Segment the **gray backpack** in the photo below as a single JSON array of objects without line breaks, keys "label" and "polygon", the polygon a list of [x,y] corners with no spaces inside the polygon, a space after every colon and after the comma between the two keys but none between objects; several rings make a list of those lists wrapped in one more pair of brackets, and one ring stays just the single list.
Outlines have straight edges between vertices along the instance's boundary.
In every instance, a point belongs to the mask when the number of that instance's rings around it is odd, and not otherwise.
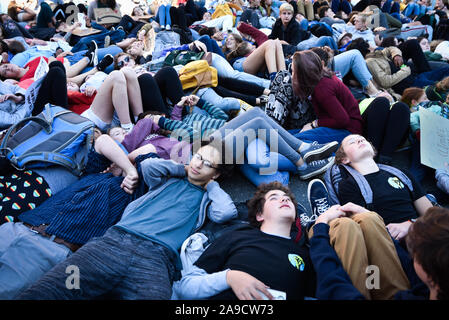
[{"label": "gray backpack", "polygon": [[[367,209],[371,208],[373,200],[373,192],[368,182],[364,176],[350,166],[342,164],[339,165],[335,164],[327,170],[324,176],[324,180],[328,193],[330,204],[331,206],[340,203],[338,198],[339,188],[339,183],[349,175],[353,177],[357,184],[365,201]],[[399,178],[408,188],[410,192],[413,192],[413,186],[411,181],[407,175],[397,168],[382,164],[378,164],[379,169],[386,171]]]}]

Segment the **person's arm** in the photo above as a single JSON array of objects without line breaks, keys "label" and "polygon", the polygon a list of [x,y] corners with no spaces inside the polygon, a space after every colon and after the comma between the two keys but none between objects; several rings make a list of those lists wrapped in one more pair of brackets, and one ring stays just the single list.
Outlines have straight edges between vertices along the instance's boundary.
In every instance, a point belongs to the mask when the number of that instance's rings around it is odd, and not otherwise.
[{"label": "person's arm", "polygon": [[16,22],[14,22],[16,25],[18,27],[25,38],[33,39],[34,38],[32,34],[20,24]]},{"label": "person's arm", "polygon": [[242,33],[248,35],[254,39],[258,47],[262,44],[267,40],[268,40],[268,36],[264,33],[258,29],[246,23],[242,22],[237,26],[237,30]]},{"label": "person's arm", "polygon": [[148,135],[158,132],[160,128],[156,123],[155,124],[151,118],[145,118],[138,121],[131,131],[125,137],[122,143],[125,148],[130,152],[138,148]]},{"label": "person's arm", "polygon": [[445,167],[446,168],[438,169],[437,169],[435,174],[435,178],[437,181],[437,187],[446,193],[449,194],[449,166],[446,162]]},{"label": "person's arm", "polygon": [[310,240],[310,253],[317,277],[317,284],[316,297],[321,300],[365,300],[364,296],[354,287],[348,275],[344,269],[341,262],[332,246],[330,244],[329,229],[329,225],[325,223],[316,223],[313,228],[313,236]]},{"label": "person's arm", "polygon": [[217,223],[222,223],[226,221],[237,217],[238,213],[234,203],[232,199],[227,192],[226,192],[220,187],[219,183],[215,181],[212,181],[207,184],[206,188],[208,195],[209,200],[211,200],[211,204],[207,207],[207,214],[209,218],[213,221]]},{"label": "person's arm", "polygon": [[178,164],[171,160],[167,160],[156,158],[150,158],[141,162],[141,167],[144,180],[148,187],[151,189],[159,185],[165,181],[169,177],[185,177],[186,173],[185,166],[181,164]]},{"label": "person's arm", "polygon": [[228,120],[228,115],[221,109],[209,103],[202,99],[199,99],[197,106],[202,109],[206,111],[212,118],[224,120]]},{"label": "person's arm", "polygon": [[406,78],[411,74],[411,70],[409,66],[405,66],[395,73],[393,74],[388,74],[382,67],[377,60],[377,58],[370,58],[366,60],[367,66],[374,79],[381,87],[386,89],[390,88]]},{"label": "person's arm", "polygon": [[329,230],[330,228],[329,223],[335,219],[357,213],[369,211],[364,208],[347,202],[344,206],[334,205],[318,217],[313,228],[313,235],[310,241],[310,254],[315,270],[317,277],[317,284],[316,297],[321,300],[365,300],[364,296],[355,288],[330,242]]},{"label": "person's arm", "polygon": [[184,274],[176,286],[176,292],[179,298],[184,300],[185,299],[189,300],[204,299],[211,297],[221,292],[230,288],[226,280],[226,276],[228,269],[221,271],[209,274],[205,270],[193,265],[190,269],[188,273]]},{"label": "person's arm", "polygon": [[193,127],[182,121],[176,120],[168,119],[164,117],[160,117],[158,121],[158,124],[160,128],[171,131],[173,136],[176,135],[178,136],[178,140],[180,140],[192,142],[193,140],[194,135],[194,131]]},{"label": "person's arm", "polygon": [[432,203],[430,201],[426,196],[422,196],[422,197],[414,201],[413,204],[419,216],[423,216],[427,210],[431,207],[432,207]]},{"label": "person's arm", "polygon": [[[325,111],[328,116],[324,119],[318,117],[318,126],[322,127],[326,127],[338,129],[344,129],[348,127],[350,123],[350,117],[348,113],[344,107],[341,103],[337,96],[339,93],[337,87],[334,85],[320,85],[316,87],[312,96],[313,102],[318,106],[317,108]],[[318,110],[317,113],[318,116]]]},{"label": "person's arm", "polygon": [[132,194],[137,186],[139,177],[136,169],[132,163],[129,160],[123,149],[109,136],[105,134],[103,134],[95,140],[94,148],[96,152],[103,155],[113,163],[122,169],[124,173],[125,177],[122,182],[121,187],[126,193]]}]

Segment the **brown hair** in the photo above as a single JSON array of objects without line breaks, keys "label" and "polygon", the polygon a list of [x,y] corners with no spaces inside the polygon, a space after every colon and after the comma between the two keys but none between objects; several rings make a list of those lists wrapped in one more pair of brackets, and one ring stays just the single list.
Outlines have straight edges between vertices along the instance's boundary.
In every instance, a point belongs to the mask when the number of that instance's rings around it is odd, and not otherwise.
[{"label": "brown hair", "polygon": [[326,12],[330,7],[327,5],[323,5],[325,6],[320,6],[317,11],[318,11],[318,15],[321,19],[322,18],[325,16]]},{"label": "brown hair", "polygon": [[[334,160],[335,164],[343,164],[343,161],[347,156],[344,149],[343,144],[343,140],[335,153],[335,158]],[[367,142],[370,143],[374,152],[374,157],[375,155],[376,157],[377,151],[373,144],[369,141]]]},{"label": "brown hair", "polygon": [[295,207],[295,211],[296,213],[297,203],[296,198],[289,188],[283,185],[282,183],[276,181],[267,184],[263,184],[259,185],[253,197],[247,202],[248,212],[248,219],[251,225],[258,228],[261,226],[261,222],[257,221],[257,215],[263,212],[263,208],[266,200],[265,195],[269,192],[273,190],[279,190],[283,191],[286,195],[290,197]]},{"label": "brown hair", "polygon": [[436,83],[436,89],[441,92],[445,92],[449,90],[449,76]]},{"label": "brown hair", "polygon": [[118,65],[118,60],[120,57],[125,55],[130,57],[130,59],[134,59],[129,53],[125,52],[121,52],[117,54],[114,57],[114,68],[115,70],[119,70]]},{"label": "brown hair", "polygon": [[438,39],[440,40],[432,40],[430,43],[430,51],[433,52],[434,52],[437,46],[445,40]]},{"label": "brown hair", "polygon": [[405,103],[409,106],[411,107],[412,105],[412,100],[417,100],[422,97],[422,96],[425,92],[424,89],[415,87],[412,87],[405,89],[402,95],[401,100],[401,101]]},{"label": "brown hair", "polygon": [[303,51],[299,51],[295,52],[292,58],[292,66],[295,72],[295,77],[292,78],[292,85],[295,93],[302,101],[313,93],[314,89],[323,77],[332,77],[332,73],[327,68],[323,68],[320,57],[314,52],[310,50]]},{"label": "brown hair", "polygon": [[231,51],[226,57],[228,61],[230,61],[235,58],[242,57],[246,56],[251,50],[249,47],[249,43],[245,41],[239,43],[236,49]]},{"label": "brown hair", "polygon": [[449,299],[449,209],[437,207],[432,207],[427,210],[425,214],[414,222],[409,230],[406,240],[408,249],[411,255],[421,266],[431,281],[438,286],[438,293],[437,297],[440,301]]}]

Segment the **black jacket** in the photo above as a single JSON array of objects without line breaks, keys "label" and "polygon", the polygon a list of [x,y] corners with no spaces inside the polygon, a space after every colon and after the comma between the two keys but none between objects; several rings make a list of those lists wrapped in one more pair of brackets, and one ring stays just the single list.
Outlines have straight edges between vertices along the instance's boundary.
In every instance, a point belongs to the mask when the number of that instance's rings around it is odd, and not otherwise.
[{"label": "black jacket", "polygon": [[290,45],[297,46],[299,42],[308,39],[310,36],[310,32],[301,29],[299,24],[293,17],[292,19],[284,30],[283,29],[282,22],[280,18],[278,18],[272,28],[272,32],[269,36],[269,39],[276,39],[283,40],[289,43]]}]

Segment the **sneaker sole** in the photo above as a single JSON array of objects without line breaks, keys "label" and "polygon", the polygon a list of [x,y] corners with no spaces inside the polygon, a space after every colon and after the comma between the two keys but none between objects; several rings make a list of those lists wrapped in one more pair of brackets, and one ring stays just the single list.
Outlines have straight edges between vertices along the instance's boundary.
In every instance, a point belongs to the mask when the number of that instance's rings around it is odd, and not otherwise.
[{"label": "sneaker sole", "polygon": [[326,166],[324,166],[318,170],[302,176],[300,176],[300,179],[305,180],[309,179],[310,178],[323,173],[328,169],[334,164],[334,161],[330,161]]},{"label": "sneaker sole", "polygon": [[330,157],[338,148],[338,144],[336,141],[329,143],[321,148],[309,152],[305,154],[303,160],[307,163],[313,161],[324,159]]},{"label": "sneaker sole", "polygon": [[307,192],[307,198],[309,202],[310,207],[311,206],[310,197],[311,187],[314,182],[315,184],[315,181],[317,181],[323,185],[326,191],[327,191],[326,185],[324,184],[322,180],[318,179],[314,179],[310,181],[308,185]]}]

